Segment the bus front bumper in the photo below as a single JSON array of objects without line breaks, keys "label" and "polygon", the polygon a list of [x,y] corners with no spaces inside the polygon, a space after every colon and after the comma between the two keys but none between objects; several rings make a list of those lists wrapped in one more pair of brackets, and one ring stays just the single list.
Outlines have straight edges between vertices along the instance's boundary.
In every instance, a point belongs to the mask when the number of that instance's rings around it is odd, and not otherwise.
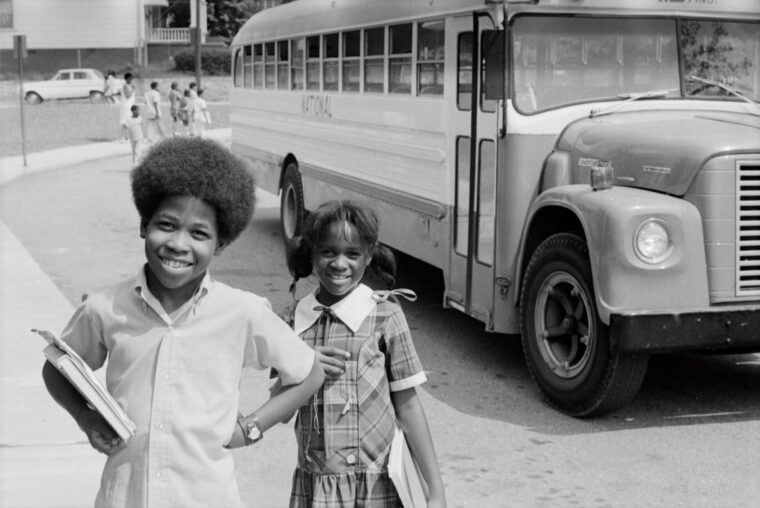
[{"label": "bus front bumper", "polygon": [[650,312],[623,314],[612,314],[610,320],[610,337],[613,344],[617,344],[621,351],[670,352],[689,350],[725,350],[760,351],[760,305],[721,307],[684,312]]}]

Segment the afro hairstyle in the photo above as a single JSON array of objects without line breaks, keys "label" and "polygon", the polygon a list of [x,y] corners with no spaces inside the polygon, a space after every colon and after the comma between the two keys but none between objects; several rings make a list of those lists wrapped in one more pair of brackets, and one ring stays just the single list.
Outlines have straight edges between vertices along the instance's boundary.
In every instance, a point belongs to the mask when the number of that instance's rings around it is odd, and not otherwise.
[{"label": "afro hairstyle", "polygon": [[255,203],[253,178],[247,169],[245,163],[226,148],[214,141],[201,138],[178,138],[167,139],[156,144],[150,149],[141,162],[130,174],[133,199],[141,219],[141,226],[147,224],[164,198],[171,195],[195,197],[213,207],[216,213],[220,246],[226,246],[233,242],[245,229],[251,220]]}]

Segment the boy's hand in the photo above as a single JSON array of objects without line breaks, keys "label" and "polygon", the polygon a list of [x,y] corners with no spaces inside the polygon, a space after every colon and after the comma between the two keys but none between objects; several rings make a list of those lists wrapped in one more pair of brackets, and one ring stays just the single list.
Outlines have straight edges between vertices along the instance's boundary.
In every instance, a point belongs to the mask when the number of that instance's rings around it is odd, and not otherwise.
[{"label": "boy's hand", "polygon": [[99,452],[110,456],[114,455],[125,448],[125,444],[122,440],[113,430],[103,417],[95,411],[88,408],[84,408],[77,417],[77,423],[82,431],[84,431],[92,447]]},{"label": "boy's hand", "polygon": [[350,354],[344,350],[330,346],[316,346],[315,349],[318,358],[323,368],[325,375],[328,379],[338,379],[345,371],[345,361],[350,358]]}]

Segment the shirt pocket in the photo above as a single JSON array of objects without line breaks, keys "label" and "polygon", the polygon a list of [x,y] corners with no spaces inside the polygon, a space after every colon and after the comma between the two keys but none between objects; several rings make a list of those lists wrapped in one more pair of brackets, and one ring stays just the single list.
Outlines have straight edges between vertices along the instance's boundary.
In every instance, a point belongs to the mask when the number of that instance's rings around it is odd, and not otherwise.
[{"label": "shirt pocket", "polygon": [[216,412],[232,406],[236,407],[238,402],[238,392],[242,367],[241,360],[235,356],[217,353],[192,356],[187,363],[187,379],[185,394],[193,405],[207,412]]}]

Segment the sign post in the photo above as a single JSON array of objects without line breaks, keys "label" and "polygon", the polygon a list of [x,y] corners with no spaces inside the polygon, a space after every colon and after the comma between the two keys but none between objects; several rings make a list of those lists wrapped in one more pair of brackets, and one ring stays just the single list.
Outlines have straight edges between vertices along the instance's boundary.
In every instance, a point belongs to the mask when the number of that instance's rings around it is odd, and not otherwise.
[{"label": "sign post", "polygon": [[26,35],[14,35],[14,56],[18,61],[19,96],[20,104],[20,118],[21,130],[22,150],[23,166],[27,167],[26,146],[25,123],[24,92],[23,89],[23,60],[27,57],[26,39]]}]

